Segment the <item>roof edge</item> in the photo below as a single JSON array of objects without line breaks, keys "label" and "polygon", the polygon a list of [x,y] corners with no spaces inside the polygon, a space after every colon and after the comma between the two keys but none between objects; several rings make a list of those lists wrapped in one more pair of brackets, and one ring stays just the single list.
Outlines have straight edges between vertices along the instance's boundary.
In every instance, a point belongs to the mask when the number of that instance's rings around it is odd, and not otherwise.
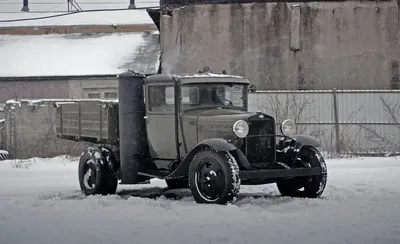
[{"label": "roof edge", "polygon": [[117,74],[106,74],[98,75],[94,74],[92,75],[61,75],[41,76],[0,76],[0,82],[3,81],[30,81],[35,80],[39,81],[48,80],[62,80],[79,79],[100,78],[117,78]]}]

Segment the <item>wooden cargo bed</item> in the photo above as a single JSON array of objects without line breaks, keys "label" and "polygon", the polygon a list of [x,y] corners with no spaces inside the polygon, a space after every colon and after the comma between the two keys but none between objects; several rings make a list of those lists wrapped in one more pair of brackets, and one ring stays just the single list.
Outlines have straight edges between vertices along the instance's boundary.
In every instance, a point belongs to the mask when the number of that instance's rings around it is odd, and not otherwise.
[{"label": "wooden cargo bed", "polygon": [[113,101],[76,101],[72,102],[61,103],[57,104],[56,131],[58,137],[78,141],[86,141],[96,143],[118,144],[118,103]]}]

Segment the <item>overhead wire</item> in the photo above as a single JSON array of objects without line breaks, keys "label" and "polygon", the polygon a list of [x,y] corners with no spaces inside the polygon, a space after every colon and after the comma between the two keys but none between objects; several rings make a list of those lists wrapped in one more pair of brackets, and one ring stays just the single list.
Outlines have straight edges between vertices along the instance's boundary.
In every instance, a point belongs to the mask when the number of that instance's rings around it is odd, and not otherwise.
[{"label": "overhead wire", "polygon": [[52,15],[48,16],[35,17],[31,18],[9,19],[4,20],[0,20],[0,23],[4,23],[17,22],[24,21],[39,20],[53,18],[65,16],[74,14],[92,12],[96,12],[115,11],[140,10],[152,8],[159,8],[159,6],[152,6],[150,7],[139,7],[131,9],[124,8],[116,9],[98,9],[86,10],[75,12],[69,12],[61,14]]},{"label": "overhead wire", "polygon": [[[123,4],[128,3],[125,1],[118,1],[114,2],[79,2],[80,4],[91,5],[108,4]],[[59,4],[56,2],[32,2],[34,3],[29,3],[29,5],[50,5]],[[14,2],[5,2],[1,1],[0,4],[1,5],[19,5],[22,3]],[[144,3],[148,4],[150,3],[154,3],[156,2],[148,1],[142,1],[139,3]],[[68,3],[64,1],[63,1],[63,3]]]},{"label": "overhead wire", "polygon": [[46,11],[50,11],[49,12],[54,10],[60,6],[62,4],[66,2],[63,0],[61,2],[54,7]]}]

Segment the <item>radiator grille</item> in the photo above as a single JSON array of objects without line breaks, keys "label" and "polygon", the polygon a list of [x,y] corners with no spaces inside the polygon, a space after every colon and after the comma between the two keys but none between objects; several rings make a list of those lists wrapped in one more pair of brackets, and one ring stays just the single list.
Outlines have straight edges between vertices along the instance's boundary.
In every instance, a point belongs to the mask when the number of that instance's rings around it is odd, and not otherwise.
[{"label": "radiator grille", "polygon": [[271,166],[275,161],[275,122],[273,118],[265,115],[262,119],[258,116],[250,117],[248,122],[250,131],[247,139],[246,140],[246,155],[249,162],[253,167],[260,168],[267,168]]}]

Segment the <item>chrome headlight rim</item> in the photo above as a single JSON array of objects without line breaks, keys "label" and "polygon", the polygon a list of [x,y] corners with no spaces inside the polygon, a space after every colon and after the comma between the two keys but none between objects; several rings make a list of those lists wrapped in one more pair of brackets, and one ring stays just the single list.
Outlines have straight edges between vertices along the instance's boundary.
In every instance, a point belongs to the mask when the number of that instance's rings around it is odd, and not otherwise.
[{"label": "chrome headlight rim", "polygon": [[239,120],[235,122],[233,126],[233,131],[236,136],[240,138],[246,138],[249,133],[249,126],[247,122],[243,120]]},{"label": "chrome headlight rim", "polygon": [[[283,121],[280,126],[281,133],[285,136],[289,137],[293,137],[296,132],[296,126],[293,120],[289,119],[287,119]],[[287,131],[289,130],[284,128],[287,126],[291,126],[292,127],[291,131]]]}]

